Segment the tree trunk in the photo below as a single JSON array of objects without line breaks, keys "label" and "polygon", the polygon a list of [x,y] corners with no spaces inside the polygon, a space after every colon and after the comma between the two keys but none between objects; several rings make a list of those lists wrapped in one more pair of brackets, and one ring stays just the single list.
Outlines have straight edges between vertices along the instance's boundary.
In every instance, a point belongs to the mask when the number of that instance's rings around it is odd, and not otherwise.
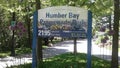
[{"label": "tree trunk", "polygon": [[109,17],[109,30],[111,31],[112,30],[112,26],[110,25],[112,25],[111,22],[111,14]]},{"label": "tree trunk", "polygon": [[[39,37],[38,38],[37,51],[37,60],[38,62],[42,62],[42,39],[43,38]],[[40,0],[36,0],[36,10],[40,9],[41,8],[41,4]]]},{"label": "tree trunk", "polygon": [[[11,45],[11,56],[15,56],[15,42],[14,44],[15,40],[14,37],[15,31],[13,29],[12,31],[13,35],[12,33]],[[12,21],[15,21],[15,12],[13,12],[12,19]]]},{"label": "tree trunk", "polygon": [[112,51],[112,55],[111,68],[118,68],[118,46],[119,32],[119,0],[114,0],[114,23],[113,27],[114,31],[113,38]]},{"label": "tree trunk", "polygon": [[44,43],[47,47],[49,43],[49,38],[47,37],[45,38],[44,39]]},{"label": "tree trunk", "polygon": [[77,38],[74,38],[74,53],[76,56],[77,52]]},{"label": "tree trunk", "polygon": [[31,25],[30,24],[31,20],[30,20],[28,12],[29,12],[26,6],[26,10],[27,14],[26,17],[27,27],[28,37],[28,41],[27,39],[28,44],[27,47],[31,48],[32,47],[31,42],[31,36],[30,27]]},{"label": "tree trunk", "polygon": [[40,0],[36,0],[36,10],[41,9],[41,4]]},{"label": "tree trunk", "polygon": [[38,62],[42,62],[42,57],[43,59],[42,54],[42,38],[40,37],[38,37],[38,41],[37,50],[37,60]]},{"label": "tree trunk", "polygon": [[31,40],[31,36],[30,25],[30,19],[28,17],[28,47],[32,48],[30,47],[32,47]]}]

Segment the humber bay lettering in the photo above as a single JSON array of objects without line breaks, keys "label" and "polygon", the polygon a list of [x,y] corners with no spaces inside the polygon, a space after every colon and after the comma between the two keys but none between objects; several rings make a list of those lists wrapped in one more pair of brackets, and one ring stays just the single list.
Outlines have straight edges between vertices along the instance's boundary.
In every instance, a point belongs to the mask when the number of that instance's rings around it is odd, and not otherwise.
[{"label": "humber bay lettering", "polygon": [[51,13],[47,12],[46,14],[46,18],[70,18],[79,19],[79,16],[81,15],[70,12],[67,14],[68,13],[64,14],[57,12],[59,13]]},{"label": "humber bay lettering", "polygon": [[70,12],[69,14],[69,18],[74,18],[78,19],[79,18],[79,14],[74,14]]},{"label": "humber bay lettering", "polygon": [[56,14],[46,13],[46,18],[66,18],[66,15],[68,14],[64,14],[58,13]]}]

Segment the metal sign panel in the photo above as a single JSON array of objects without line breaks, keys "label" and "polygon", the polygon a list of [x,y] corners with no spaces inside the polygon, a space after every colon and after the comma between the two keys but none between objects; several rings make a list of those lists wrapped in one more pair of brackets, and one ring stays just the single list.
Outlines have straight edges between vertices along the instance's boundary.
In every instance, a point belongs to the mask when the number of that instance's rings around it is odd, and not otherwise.
[{"label": "metal sign panel", "polygon": [[[38,26],[38,35],[43,37],[46,36],[50,36],[54,35],[54,36],[69,37],[80,37],[79,33],[80,34],[81,34],[85,33],[84,35],[86,34],[87,30],[88,22],[88,10],[83,9],[81,8],[66,6],[58,6],[56,7],[51,7],[43,9],[38,10],[38,23],[39,21]],[[79,36],[72,36],[74,32],[75,30],[75,33]],[[84,32],[85,30],[86,32]]]}]

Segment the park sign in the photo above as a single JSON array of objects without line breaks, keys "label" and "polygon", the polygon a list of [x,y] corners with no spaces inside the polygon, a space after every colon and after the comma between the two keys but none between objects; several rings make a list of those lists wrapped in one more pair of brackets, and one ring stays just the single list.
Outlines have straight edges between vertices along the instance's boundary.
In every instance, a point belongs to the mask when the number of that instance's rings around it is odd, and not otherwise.
[{"label": "park sign", "polygon": [[37,68],[37,52],[36,54],[37,49],[37,45],[38,39],[37,41],[38,35],[42,37],[51,36],[69,37],[75,38],[76,37],[82,37],[86,35],[87,41],[87,68],[91,68],[91,52],[92,42],[91,44],[92,36],[92,12],[81,8],[68,6],[58,6],[54,7],[50,7],[43,9],[38,10],[34,13],[33,18],[33,32],[32,49],[32,68]]},{"label": "park sign", "polygon": [[66,37],[85,37],[86,35],[88,23],[88,10],[82,8],[67,6],[57,6],[55,7],[51,7],[43,9],[38,10],[38,36],[46,37],[47,36],[51,36]]}]

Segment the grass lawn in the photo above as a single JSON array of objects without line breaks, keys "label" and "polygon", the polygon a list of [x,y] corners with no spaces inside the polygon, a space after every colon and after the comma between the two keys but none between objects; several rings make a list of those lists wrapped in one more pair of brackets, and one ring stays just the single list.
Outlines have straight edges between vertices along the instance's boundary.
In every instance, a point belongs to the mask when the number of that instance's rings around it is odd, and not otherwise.
[{"label": "grass lawn", "polygon": [[[79,53],[75,56],[75,55],[71,53],[67,53],[65,54],[60,55],[50,58],[44,60],[43,63],[39,63],[38,66],[38,68],[86,68],[86,62],[87,64],[86,55],[87,54]],[[109,62],[105,60],[103,60],[99,58],[92,56],[92,68],[110,68],[110,62]],[[22,65],[11,67],[12,68],[31,68],[31,64],[26,64]]]},{"label": "grass lawn", "polygon": [[10,55],[10,52],[6,52],[2,53],[1,51],[0,56],[0,58],[2,58]]},{"label": "grass lawn", "polygon": [[[32,52],[33,51],[29,48],[24,47],[22,48],[16,48],[15,53],[17,54],[15,55],[27,54]],[[6,57],[11,55],[9,54],[12,52],[8,51],[6,52],[0,52],[0,58]]]},{"label": "grass lawn", "polygon": [[[15,51],[16,55],[27,54],[31,53],[32,51],[32,49],[30,48],[22,47],[20,48],[16,48]],[[0,52],[0,58],[6,57],[11,55],[9,54],[12,52],[8,51],[6,52]],[[47,48],[47,46],[43,45],[45,46],[42,46],[43,49]]]},{"label": "grass lawn", "polygon": [[[25,47],[21,47],[19,48],[15,48],[15,53],[18,55],[30,53],[32,52],[32,49]],[[6,51],[8,52],[0,52],[0,58],[1,58],[5,57],[10,56],[10,51]],[[60,40],[53,40],[52,44],[56,44],[57,43],[62,41]],[[44,49],[48,47],[49,46],[43,45],[42,46],[43,50]]]},{"label": "grass lawn", "polygon": [[118,49],[120,53],[120,48],[118,48]]}]

